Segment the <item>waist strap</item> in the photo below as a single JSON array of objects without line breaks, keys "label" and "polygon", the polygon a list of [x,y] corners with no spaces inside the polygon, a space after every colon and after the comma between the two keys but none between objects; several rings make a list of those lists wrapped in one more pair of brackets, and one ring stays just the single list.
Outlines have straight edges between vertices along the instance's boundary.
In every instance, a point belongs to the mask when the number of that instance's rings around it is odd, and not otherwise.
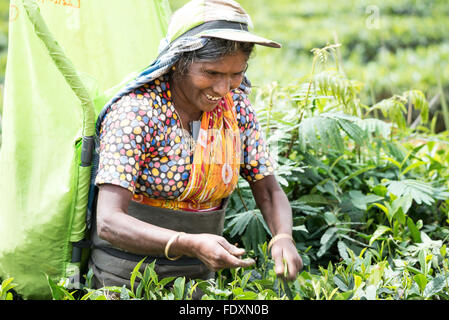
[{"label": "waist strap", "polygon": [[[176,231],[195,234],[206,233],[221,235],[223,231],[224,225],[225,213],[228,202],[228,197],[223,202],[221,209],[213,211],[203,212],[196,212],[166,209],[166,208],[151,207],[134,201],[129,201],[128,214],[133,217],[144,222],[164,228]],[[156,264],[161,265],[183,266],[188,265],[197,265],[202,263],[199,259],[188,257],[183,257],[178,260],[174,261],[169,260],[164,257],[146,256],[128,252],[115,247],[107,241],[99,237],[97,233],[96,222],[93,228],[91,237],[93,250],[98,249],[114,257],[129,261],[138,262],[145,258],[148,261],[156,260]]]},{"label": "waist strap", "polygon": [[168,209],[185,211],[202,212],[206,212],[218,210],[221,206],[222,200],[214,201],[210,201],[205,203],[195,204],[186,201],[168,200],[154,199],[142,195],[138,195],[134,194],[132,201],[145,205],[155,207],[168,208]]}]

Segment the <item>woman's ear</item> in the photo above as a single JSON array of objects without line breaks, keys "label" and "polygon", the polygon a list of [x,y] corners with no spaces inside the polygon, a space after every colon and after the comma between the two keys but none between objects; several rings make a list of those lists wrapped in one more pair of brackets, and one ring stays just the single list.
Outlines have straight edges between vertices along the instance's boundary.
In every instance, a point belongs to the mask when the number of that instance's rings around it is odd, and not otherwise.
[{"label": "woman's ear", "polygon": [[169,77],[172,79],[180,79],[183,75],[183,71],[181,67],[180,66],[180,61],[177,61],[170,69],[169,73]]}]

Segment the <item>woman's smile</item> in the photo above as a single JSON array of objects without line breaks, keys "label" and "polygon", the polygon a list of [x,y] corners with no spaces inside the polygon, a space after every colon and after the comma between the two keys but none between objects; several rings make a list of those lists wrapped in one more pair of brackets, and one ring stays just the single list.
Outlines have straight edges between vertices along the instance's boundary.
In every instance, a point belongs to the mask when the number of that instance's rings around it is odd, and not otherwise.
[{"label": "woman's smile", "polygon": [[211,101],[212,102],[216,102],[222,99],[222,97],[215,97],[208,94],[206,94],[207,99]]},{"label": "woman's smile", "polygon": [[173,86],[174,102],[175,108],[180,108],[184,114],[189,115],[193,118],[201,112],[209,112],[213,110],[223,98],[232,90],[238,87],[241,83],[246,70],[248,57],[242,52],[239,51],[234,54],[224,56],[217,60],[205,62],[196,62],[191,65],[187,73],[180,77],[173,79]]}]

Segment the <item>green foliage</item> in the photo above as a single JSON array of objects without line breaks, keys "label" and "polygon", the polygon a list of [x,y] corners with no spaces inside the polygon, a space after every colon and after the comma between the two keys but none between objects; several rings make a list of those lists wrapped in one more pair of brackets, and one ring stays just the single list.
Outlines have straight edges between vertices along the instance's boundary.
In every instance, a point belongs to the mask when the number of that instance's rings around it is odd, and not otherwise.
[{"label": "green foliage", "polygon": [[0,289],[0,300],[13,300],[13,294],[11,291],[16,285],[13,281],[12,277],[1,282]]},{"label": "green foliage", "polygon": [[258,245],[266,240],[267,235],[271,235],[271,233],[263,218],[261,213],[259,209],[249,210],[250,211],[239,212],[233,215],[228,215],[227,218],[228,219],[226,228],[225,232],[229,232],[230,237],[239,236],[242,240],[244,247],[250,250],[256,250]]},{"label": "green foliage", "polygon": [[[385,273],[391,276],[390,282],[400,282],[395,277],[400,275],[404,283],[415,283],[405,289],[414,291],[408,297],[429,298],[435,292],[439,298],[447,296],[447,292],[442,293],[441,281],[446,273],[430,279],[428,274],[410,276],[405,272],[398,271],[391,261],[403,259],[414,246],[432,242],[425,230],[438,239],[447,239],[447,204],[449,197],[447,181],[447,164],[446,133],[434,135],[429,128],[422,126],[417,129],[407,127],[407,109],[411,105],[421,112],[422,119],[427,120],[429,105],[421,91],[413,90],[371,105],[363,104],[358,90],[352,90],[351,86],[356,84],[334,68],[322,69],[318,78],[312,73],[295,84],[283,88],[276,84],[267,86],[254,94],[262,127],[268,127],[266,134],[268,142],[273,143],[281,170],[277,172],[290,199],[294,215],[294,234],[305,265],[316,276],[315,270],[325,271],[321,265],[334,266],[336,254],[349,265],[348,252],[369,252],[378,262],[372,272],[371,278],[380,269],[376,277],[386,277]],[[379,279],[373,288],[370,278],[364,278],[357,274],[351,274],[334,276],[339,286],[326,288],[322,280],[323,273],[318,281],[310,279],[310,294],[323,298],[323,289],[326,297],[351,298],[383,298],[388,296],[377,293]],[[252,206],[248,187],[243,186],[232,205],[242,197],[246,207]],[[321,58],[323,52],[316,49],[314,60],[316,64],[330,61]],[[346,279],[345,286],[352,285],[351,294],[339,295],[344,287],[340,279]],[[381,110],[386,120],[368,117],[376,110]],[[242,215],[238,229],[243,231],[247,225]],[[404,293],[396,292],[392,299],[404,298]],[[406,271],[411,269],[415,259],[409,259]],[[233,218],[236,222],[239,216],[233,213]],[[317,70],[319,65],[312,67],[312,71]],[[440,249],[443,241],[437,240]],[[447,267],[439,265],[440,271]],[[257,241],[254,234],[251,241]],[[383,288],[386,293],[392,290]],[[244,238],[250,235],[242,234]]]},{"label": "green foliage", "polygon": [[267,242],[258,247],[260,257],[256,267],[231,269],[229,272],[219,271],[215,279],[207,280],[191,280],[187,282],[184,277],[159,279],[154,271],[154,263],[147,265],[142,275],[139,271],[141,263],[137,264],[132,274],[141,281],[137,288],[115,287],[106,287],[99,289],[84,288],[70,292],[64,283],[55,284],[49,280],[49,284],[52,289],[53,299],[64,300],[192,300],[195,290],[201,289],[201,300],[371,300],[378,299],[395,300],[418,299],[448,299],[449,290],[447,274],[448,264],[446,246],[431,240],[422,232],[423,242],[405,250],[402,258],[389,261],[381,258],[382,251],[387,240],[383,240],[380,247],[364,249],[357,255],[341,241],[337,244],[342,260],[335,264],[328,263],[327,267],[320,267],[317,272],[303,271],[295,281],[288,282],[278,278],[274,271],[274,264],[267,252]]}]

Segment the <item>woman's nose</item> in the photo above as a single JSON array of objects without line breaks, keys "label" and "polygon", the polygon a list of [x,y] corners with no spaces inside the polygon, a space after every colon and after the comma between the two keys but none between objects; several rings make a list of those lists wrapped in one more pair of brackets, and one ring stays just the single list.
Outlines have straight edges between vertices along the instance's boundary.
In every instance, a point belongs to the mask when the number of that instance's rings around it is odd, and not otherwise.
[{"label": "woman's nose", "polygon": [[231,79],[227,77],[222,77],[222,78],[215,82],[213,89],[214,89],[215,93],[219,95],[221,97],[225,96],[232,88],[231,87]]}]

